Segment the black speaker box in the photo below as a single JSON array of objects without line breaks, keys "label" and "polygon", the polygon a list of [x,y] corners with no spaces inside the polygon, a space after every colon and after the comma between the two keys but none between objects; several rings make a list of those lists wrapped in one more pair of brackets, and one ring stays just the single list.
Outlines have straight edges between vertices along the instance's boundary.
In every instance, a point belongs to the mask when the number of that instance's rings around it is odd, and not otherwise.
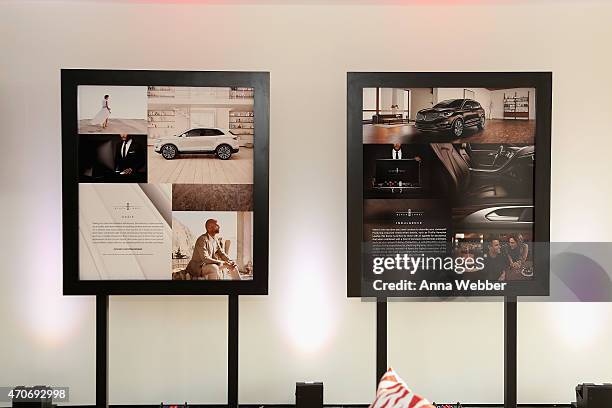
[{"label": "black speaker box", "polygon": [[296,408],[323,408],[323,382],[300,382],[296,384]]},{"label": "black speaker box", "polygon": [[595,384],[585,383],[586,384],[581,384],[576,387],[576,394],[577,400],[576,404],[577,408],[608,408],[612,407],[612,384],[605,384],[599,385]]}]

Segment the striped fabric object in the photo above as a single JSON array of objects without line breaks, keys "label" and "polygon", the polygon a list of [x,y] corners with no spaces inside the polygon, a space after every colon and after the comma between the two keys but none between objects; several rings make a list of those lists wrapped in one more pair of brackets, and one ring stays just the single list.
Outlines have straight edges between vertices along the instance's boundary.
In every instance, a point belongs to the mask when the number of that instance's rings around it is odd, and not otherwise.
[{"label": "striped fabric object", "polygon": [[412,392],[392,368],[389,368],[387,372],[384,374],[379,383],[376,395],[376,399],[370,406],[370,408],[436,408],[428,400]]}]

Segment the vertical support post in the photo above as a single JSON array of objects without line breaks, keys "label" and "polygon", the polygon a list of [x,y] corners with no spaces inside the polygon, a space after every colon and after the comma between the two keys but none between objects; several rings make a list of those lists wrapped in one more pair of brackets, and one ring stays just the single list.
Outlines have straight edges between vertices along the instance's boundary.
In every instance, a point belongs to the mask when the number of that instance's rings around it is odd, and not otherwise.
[{"label": "vertical support post", "polygon": [[376,385],[388,368],[387,365],[387,304],[386,299],[382,300],[377,299],[376,304]]},{"label": "vertical support post", "polygon": [[504,408],[517,408],[517,306],[516,297],[506,297],[504,301]]},{"label": "vertical support post", "polygon": [[96,295],[96,407],[108,407],[108,335],[109,295]]},{"label": "vertical support post", "polygon": [[227,387],[228,393],[228,408],[238,408],[238,372],[239,366],[238,362],[239,350],[239,342],[238,338],[239,332],[239,298],[236,294],[229,295],[228,304],[228,383]]}]

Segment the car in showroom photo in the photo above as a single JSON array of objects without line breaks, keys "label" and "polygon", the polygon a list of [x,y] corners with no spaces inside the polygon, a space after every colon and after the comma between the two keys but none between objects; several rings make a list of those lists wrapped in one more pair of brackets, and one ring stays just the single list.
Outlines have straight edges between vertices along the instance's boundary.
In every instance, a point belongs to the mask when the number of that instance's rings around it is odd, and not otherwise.
[{"label": "car in showroom photo", "polygon": [[485,126],[485,112],[479,102],[471,99],[450,99],[439,102],[431,108],[423,109],[418,111],[416,117],[416,127],[419,131],[430,132],[449,131],[453,137],[461,137],[466,127],[475,126],[482,130]]},{"label": "car in showroom photo", "polygon": [[180,154],[213,154],[218,158],[222,160],[226,160],[230,159],[232,155],[239,152],[239,138],[226,129],[216,128],[195,128],[186,131],[179,135],[170,137],[157,139],[154,146],[154,151],[161,155],[167,160],[171,160],[175,158]]}]

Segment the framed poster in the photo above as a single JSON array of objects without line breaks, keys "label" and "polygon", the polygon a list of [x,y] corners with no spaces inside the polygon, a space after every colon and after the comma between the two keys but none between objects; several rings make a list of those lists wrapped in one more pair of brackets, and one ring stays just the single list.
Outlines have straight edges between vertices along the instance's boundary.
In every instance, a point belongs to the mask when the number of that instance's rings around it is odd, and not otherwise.
[{"label": "framed poster", "polygon": [[347,184],[348,188],[347,233],[347,293],[349,297],[438,297],[547,295],[549,290],[549,247],[551,108],[552,73],[542,72],[472,72],[450,73],[348,73]]},{"label": "framed poster", "polygon": [[170,71],[61,70],[62,100],[63,224],[64,295],[112,294],[266,294],[268,286],[268,188],[269,74],[262,72],[192,72]]}]

